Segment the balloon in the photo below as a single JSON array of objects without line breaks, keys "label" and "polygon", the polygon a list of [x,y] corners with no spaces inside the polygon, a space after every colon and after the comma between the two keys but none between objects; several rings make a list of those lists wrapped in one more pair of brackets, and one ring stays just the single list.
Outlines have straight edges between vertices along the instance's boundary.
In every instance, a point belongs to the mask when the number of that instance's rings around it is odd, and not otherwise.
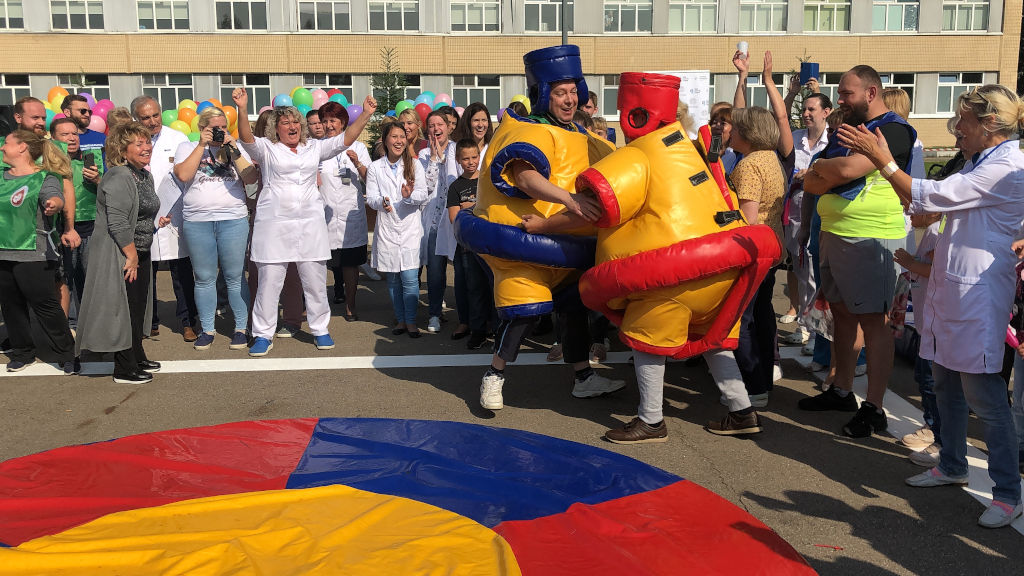
[{"label": "balloon", "polygon": [[50,102],[44,100],[43,103],[45,109],[48,110],[52,110],[52,106],[51,106]]},{"label": "balloon", "polygon": [[266,111],[273,110],[273,106],[264,106],[259,110],[257,115],[261,115]]},{"label": "balloon", "polygon": [[56,115],[52,110],[46,109],[46,114],[45,129],[49,130],[52,122]]},{"label": "balloon", "polygon": [[396,114],[401,114],[405,110],[414,107],[414,103],[409,100],[402,100],[396,104],[395,109]]},{"label": "balloon", "polygon": [[311,92],[304,88],[299,88],[291,96],[293,103],[296,107],[300,105],[304,105],[308,107],[312,107],[313,99]]},{"label": "balloon", "polygon": [[56,99],[58,102],[58,108],[59,110],[59,105],[65,97],[69,95],[68,91],[62,87],[58,85],[59,86],[53,86],[49,91],[46,99],[52,103]]},{"label": "balloon", "polygon": [[105,120],[108,112],[114,108],[113,102],[105,99],[97,102],[95,106],[92,109],[92,116],[98,116]]},{"label": "balloon", "polygon": [[426,122],[426,118],[432,112],[430,105],[425,103],[421,103],[416,105],[414,109],[419,116],[422,122]]},{"label": "balloon", "polygon": [[296,106],[296,107],[299,112],[303,117],[312,110],[312,107],[304,104],[300,104]]},{"label": "balloon", "polygon": [[450,106],[449,104],[442,102],[438,102],[433,106],[433,110],[437,110],[444,107]]},{"label": "balloon", "polygon": [[193,142],[197,142],[200,138],[200,134],[197,132],[189,132],[188,137],[189,141]]},{"label": "balloon", "polygon": [[215,106],[219,108],[223,108],[223,105],[219,99],[213,98],[211,98],[206,101],[211,103]]},{"label": "balloon", "polygon": [[502,118],[506,110],[506,108],[502,107],[504,108],[500,108],[497,114],[497,119],[500,121]]},{"label": "balloon", "polygon": [[189,125],[182,121],[178,120],[172,122],[168,127],[183,133],[183,134],[188,135],[192,131]]},{"label": "balloon", "polygon": [[61,119],[67,117],[62,113],[56,113],[53,118],[53,120]]},{"label": "balloon", "polygon": [[94,115],[90,117],[90,122],[88,128],[97,132],[103,133],[106,132],[107,126],[105,120],[98,116]]},{"label": "balloon", "polygon": [[191,109],[194,111],[197,109],[197,103],[190,99],[184,99],[179,102],[179,111],[186,108]]},{"label": "balloon", "polygon": [[179,120],[178,112],[174,110],[166,110],[162,112],[162,124],[165,126],[169,126],[175,121]]},{"label": "balloon", "polygon": [[419,104],[424,103],[430,106],[433,106],[433,99],[432,95],[420,94],[414,101],[414,106]]},{"label": "balloon", "polygon": [[293,98],[294,101],[294,96],[298,90],[303,89],[305,89],[301,86],[296,86],[289,92],[289,96]]},{"label": "balloon", "polygon": [[336,94],[340,94],[342,93],[341,89],[333,88],[327,91],[327,93],[328,97],[332,96]]},{"label": "balloon", "polygon": [[86,98],[86,101],[90,108],[96,104],[96,101],[92,94],[88,92],[81,92],[77,94]]},{"label": "balloon", "polygon": [[273,104],[275,107],[282,106],[292,106],[293,104],[292,98],[290,96],[283,94],[279,94],[274,97]]},{"label": "balloon", "polygon": [[463,107],[459,106],[460,107],[455,107],[456,112],[458,113],[460,117],[461,117],[465,110]]},{"label": "balloon", "polygon": [[197,114],[189,123],[189,127],[191,132],[198,132],[198,125],[199,117]]},{"label": "balloon", "polygon": [[511,102],[519,102],[523,104],[526,108],[528,114],[531,113],[531,105],[529,99],[525,95],[521,94],[517,94],[511,98]]},{"label": "balloon", "polygon": [[50,101],[50,108],[54,110],[61,110],[61,106],[63,102],[65,97],[59,96],[61,95],[57,95],[52,99]]},{"label": "balloon", "polygon": [[429,98],[429,103],[434,103],[436,99],[435,93],[432,93],[434,92],[427,90],[429,91],[425,91],[421,92],[420,96],[428,96]]},{"label": "balloon", "polygon": [[324,104],[329,101],[329,98],[325,92],[319,91],[323,93],[321,94],[313,93],[313,109],[318,109]]},{"label": "balloon", "polygon": [[228,128],[230,129],[235,126],[237,121],[238,117],[237,109],[232,106],[225,106],[223,109],[227,122]]},{"label": "balloon", "polygon": [[441,93],[434,98],[434,102],[444,102],[450,105],[453,103],[451,96],[446,93]]},{"label": "balloon", "polygon": [[239,136],[237,129],[231,131],[231,135],[234,139],[238,140]]},{"label": "balloon", "polygon": [[395,111],[393,110],[389,110],[385,115],[389,117],[396,117],[397,115]]},{"label": "balloon", "polygon": [[111,100],[107,99],[101,99],[96,102],[96,106],[103,106],[110,110],[114,108],[115,104]]},{"label": "balloon", "polygon": [[350,121],[353,121],[357,118],[362,114],[363,110],[362,106],[356,104],[352,104],[347,106],[346,110],[348,114]]},{"label": "balloon", "polygon": [[177,119],[190,124],[193,118],[197,117],[197,114],[194,109],[190,108],[180,108],[177,113]]},{"label": "balloon", "polygon": [[331,95],[326,91],[322,89],[318,88],[311,91],[310,90],[311,94],[315,99],[318,94],[322,94],[326,98],[327,98]]},{"label": "balloon", "polygon": [[343,106],[347,106],[349,103],[345,95],[339,91],[339,92],[329,96],[329,101],[336,102]]}]

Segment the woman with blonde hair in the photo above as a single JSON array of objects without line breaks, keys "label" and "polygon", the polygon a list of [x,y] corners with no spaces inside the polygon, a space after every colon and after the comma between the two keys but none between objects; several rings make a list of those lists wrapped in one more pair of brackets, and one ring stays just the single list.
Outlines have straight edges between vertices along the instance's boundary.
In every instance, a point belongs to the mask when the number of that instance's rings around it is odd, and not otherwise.
[{"label": "woman with blonde hair", "polygon": [[430,144],[424,137],[424,128],[422,123],[418,114],[414,109],[409,108],[399,113],[397,117],[406,132],[406,139],[412,146],[414,154],[418,154],[421,150],[429,148]]},{"label": "woman with blonde hair", "polygon": [[687,136],[691,139],[695,139],[697,135],[694,118],[689,113],[689,107],[687,103],[680,101],[677,105],[676,117],[686,132]]},{"label": "woman with blonde hair", "polygon": [[956,127],[967,163],[960,172],[940,181],[913,178],[896,166],[882,132],[846,125],[837,133],[841,144],[868,157],[890,183],[904,206],[914,213],[942,213],[945,222],[934,250],[931,277],[942,280],[929,282],[924,304],[925,322],[918,327],[921,337],[920,356],[933,362],[934,389],[941,419],[939,465],[905,480],[910,486],[925,487],[967,483],[966,435],[970,409],[984,423],[993,500],[978,521],[981,526],[993,528],[1009,525],[1022,514],[1018,443],[1010,408],[1006,401],[1006,386],[1000,375],[1007,322],[1011,311],[1015,288],[1015,265],[1024,248],[1024,241],[1018,240],[1024,216],[1020,190],[1024,189],[1024,155],[1015,136],[1024,126],[1024,104],[1016,94],[1001,85],[985,85],[960,95],[957,107],[961,115]]},{"label": "woman with blonde hair", "polygon": [[[64,205],[62,179],[71,179],[70,161],[57,146],[31,130],[19,129],[8,134],[0,149],[0,154],[10,168],[3,171],[0,180],[0,301],[11,345],[7,372],[21,371],[36,361],[36,351],[32,336],[29,308],[34,311],[51,347],[66,373],[77,373],[73,356],[74,341],[54,286],[54,279],[58,271],[58,255],[54,238],[54,216],[59,214]],[[41,166],[35,163],[41,158]]]},{"label": "woman with blonde hair", "polygon": [[[160,369],[160,363],[149,361],[141,343],[152,316],[150,248],[153,240],[153,224],[160,208],[160,201],[154,189],[154,180],[147,168],[151,158],[152,146],[150,130],[137,121],[117,126],[109,135],[105,143],[108,168],[97,189],[95,230],[89,245],[89,269],[86,278],[80,315],[77,349],[98,352],[114,352],[114,381],[118,383],[144,383],[152,380],[152,373]],[[170,218],[160,218],[159,225],[166,225]]]}]

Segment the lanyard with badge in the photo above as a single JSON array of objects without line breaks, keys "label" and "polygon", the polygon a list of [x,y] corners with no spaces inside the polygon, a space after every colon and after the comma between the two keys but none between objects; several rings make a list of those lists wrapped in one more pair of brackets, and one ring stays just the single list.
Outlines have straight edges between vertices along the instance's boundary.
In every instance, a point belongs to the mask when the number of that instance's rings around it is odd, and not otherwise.
[{"label": "lanyard with badge", "polygon": [[337,166],[336,176],[341,178],[341,183],[347,186],[352,184],[352,174],[353,170],[345,165],[346,164],[342,159],[343,154],[338,154],[335,158]]}]

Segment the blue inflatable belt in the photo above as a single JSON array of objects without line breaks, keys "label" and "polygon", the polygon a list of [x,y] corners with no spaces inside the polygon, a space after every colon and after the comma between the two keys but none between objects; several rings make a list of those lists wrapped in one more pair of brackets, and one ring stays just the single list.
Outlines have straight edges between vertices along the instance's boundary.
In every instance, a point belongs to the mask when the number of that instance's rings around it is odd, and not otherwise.
[{"label": "blue inflatable belt", "polygon": [[584,270],[591,268],[595,261],[596,237],[561,235],[534,235],[514,226],[492,223],[477,216],[470,210],[461,210],[454,221],[455,236],[462,246],[478,254],[488,255],[507,260],[526,262],[557,268],[566,268]]}]

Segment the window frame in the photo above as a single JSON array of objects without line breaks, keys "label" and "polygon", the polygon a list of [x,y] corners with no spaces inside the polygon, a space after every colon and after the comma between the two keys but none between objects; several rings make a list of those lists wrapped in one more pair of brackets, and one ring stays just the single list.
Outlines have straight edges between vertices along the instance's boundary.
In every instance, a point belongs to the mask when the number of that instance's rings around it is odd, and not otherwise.
[{"label": "window frame", "polygon": [[[558,0],[524,0],[524,34],[559,34],[561,31],[561,2]],[[544,11],[543,7],[552,6],[555,10],[555,27],[551,30],[530,30],[527,26],[529,19],[527,13],[531,7],[536,7],[537,13],[537,20],[539,27],[544,21],[543,15]],[[573,32],[574,16],[574,0],[567,0],[567,32]]]},{"label": "window frame", "polygon": [[[603,33],[608,34],[653,34],[653,0],[604,0],[602,13],[604,17]],[[631,7],[633,14],[634,29],[630,30],[624,30],[622,26],[623,20],[622,16],[624,9],[628,11]],[[649,29],[644,30],[640,29],[640,13],[646,7]],[[610,23],[608,15],[610,10],[615,10],[617,19],[617,29],[613,30],[609,29]]]},{"label": "window frame", "polygon": [[[367,0],[368,30],[371,33],[415,34],[419,32],[422,24],[419,14],[420,5],[418,0]],[[387,8],[389,4],[395,4],[403,6],[402,15],[402,29],[398,30],[389,29],[387,24],[388,12]],[[380,5],[384,10],[384,28],[373,28],[373,11],[374,5]],[[416,29],[406,29],[406,12],[404,7],[412,4],[414,14],[416,15]]]},{"label": "window frame", "polygon": [[[320,89],[327,91],[335,88],[339,90],[343,93],[351,105],[358,102],[353,102],[354,92],[354,74],[318,73],[303,73],[303,86],[311,90]],[[345,82],[346,78],[336,78],[340,76],[347,77],[347,82]],[[333,80],[341,80],[341,82],[336,82]]]},{"label": "window frame", "polygon": [[[9,94],[11,97],[9,104],[5,103],[5,99],[0,97],[0,105],[13,105],[16,101],[22,97],[31,95],[31,79],[29,74],[20,74],[0,73],[0,94]],[[22,84],[8,84],[8,77],[24,77],[26,83]]]},{"label": "window frame", "polygon": [[[353,0],[296,0],[295,4],[296,13],[297,33],[304,34],[343,33],[348,33],[352,32],[352,6]],[[344,29],[333,27],[329,29],[319,28],[319,18],[316,9],[316,5],[321,3],[326,4],[330,4],[332,8],[332,24],[337,22],[338,13],[334,10],[339,5],[348,5],[348,27]],[[302,28],[302,4],[314,4],[314,13],[315,27],[311,29]]]},{"label": "window frame", "polygon": [[[253,74],[244,73],[240,74],[223,74],[219,75],[220,88],[219,92],[221,102],[226,104],[233,101],[231,94],[234,88],[239,87],[246,89],[250,104],[248,108],[250,120],[255,118],[259,115],[259,110],[265,106],[272,106],[274,94],[271,89],[271,74]],[[257,90],[266,89],[266,103],[259,102]],[[267,79],[266,84],[255,82],[250,82],[251,77],[260,77],[265,75]],[[240,77],[241,83],[235,80]]]},{"label": "window frame", "polygon": [[[807,33],[822,34],[833,34],[846,33],[850,32],[851,26],[852,4],[852,0],[805,0],[803,9],[804,21],[804,27],[803,32]],[[832,12],[832,29],[828,30],[824,30],[820,28],[821,16],[823,10]],[[846,15],[845,28],[837,29],[836,24],[836,14],[841,7],[846,7]],[[815,28],[809,30],[806,26],[807,15],[810,10],[815,11],[815,16],[814,20],[816,24]]]},{"label": "window frame", "polygon": [[[668,34],[673,35],[693,35],[708,34],[717,32],[718,12],[718,0],[668,0],[668,8],[669,12],[668,19]],[[698,29],[693,31],[686,30],[686,20],[687,7],[696,7],[700,16],[698,19]],[[714,27],[711,29],[704,29],[704,12],[709,8],[714,12]],[[674,30],[672,22],[673,14],[677,9],[680,13],[679,18],[680,26],[680,30]]]},{"label": "window frame", "polygon": [[[214,4],[215,16],[215,32],[220,33],[242,33],[265,32],[269,31],[269,0],[215,0]],[[233,24],[235,17],[235,4],[247,4],[249,9],[248,20],[249,26],[245,28],[235,28]],[[232,27],[228,28],[221,27],[220,21],[217,15],[218,6],[222,4],[228,4],[231,11]],[[261,29],[252,27],[253,4],[262,4],[264,9],[264,25]]]},{"label": "window frame", "polygon": [[[3,22],[3,26],[0,29],[0,33],[9,31],[14,32],[25,31],[24,4],[26,0],[0,0],[0,18]],[[11,18],[10,13],[15,4],[19,10],[20,14],[17,18],[21,21],[20,26],[11,26],[10,23]]]},{"label": "window frame", "polygon": [[[139,32],[148,33],[166,33],[189,32],[191,27],[191,19],[188,0],[136,0],[136,19]],[[157,24],[159,20],[157,17],[156,5],[164,3],[171,5],[171,28],[159,28]],[[154,28],[143,28],[142,23],[142,9],[143,5],[148,5],[152,7]],[[185,26],[182,28],[177,25],[179,19],[174,17],[176,4],[185,6]]]},{"label": "window frame", "polygon": [[[960,34],[969,33],[988,33],[991,16],[991,0],[943,0],[942,4],[943,18],[943,22],[941,31],[944,33],[956,33]],[[971,14],[970,18],[973,23],[977,9],[983,6],[985,8],[984,27],[980,28],[969,28],[963,29],[958,27],[958,20],[957,16],[962,9],[968,9]],[[951,28],[946,28],[945,13],[948,7],[954,8],[953,22],[954,26]]]},{"label": "window frame", "polygon": [[[449,31],[453,33],[462,34],[485,34],[491,32],[501,32],[501,0],[450,0],[450,22]],[[482,10],[483,21],[481,30],[469,30],[469,10],[474,5],[478,5]],[[461,7],[463,18],[466,30],[455,30],[455,12]],[[489,24],[486,20],[488,11],[487,7],[494,8],[493,12],[495,16],[495,21],[492,28],[488,28]]]},{"label": "window frame", "polygon": [[[468,74],[464,75],[452,75],[452,89],[451,93],[453,101],[465,107],[478,100],[471,97],[472,91],[479,90],[483,92],[483,103],[495,119],[498,111],[505,105],[502,99],[502,90],[504,85],[501,74]],[[480,84],[481,77],[491,78],[496,77],[498,82],[497,86]],[[488,93],[495,97],[493,108],[488,101]],[[460,80],[471,79],[473,84],[463,82],[459,84]],[[460,99],[460,94],[464,92],[465,97]]]},{"label": "window frame", "polygon": [[[163,110],[176,109],[180,101],[186,99],[195,100],[194,76],[190,74],[166,73],[148,73],[142,74],[143,94],[150,96],[157,100]],[[189,80],[188,84],[177,84],[170,81],[171,76],[187,76]],[[173,103],[164,102],[164,90],[174,90]],[[179,90],[188,90],[184,94]]]},{"label": "window frame", "polygon": [[[971,71],[973,72],[940,72],[939,75],[936,88],[935,100],[936,104],[935,108],[936,114],[945,117],[952,117],[955,113],[953,109],[956,100],[960,93],[975,88],[984,84],[984,72]],[[941,97],[943,87],[950,87],[949,110],[942,110]],[[964,77],[969,75],[975,75],[979,76],[976,82],[964,81]],[[951,82],[942,80],[944,76],[956,76],[956,81]],[[964,89],[958,91],[961,87]]]},{"label": "window frame", "polygon": [[[47,4],[50,14],[50,30],[56,32],[90,33],[101,32],[105,30],[105,18],[103,12],[103,0],[47,0]],[[86,25],[84,28],[72,27],[71,16],[71,2],[80,2],[84,4]],[[63,15],[66,18],[67,26],[63,27],[57,27],[55,23],[55,18],[59,15],[54,12],[55,5],[62,5],[66,11]],[[93,26],[91,22],[93,14],[89,11],[91,7],[98,7],[98,17],[100,21],[99,26]]]},{"label": "window frame", "polygon": [[[73,92],[77,93],[86,92],[90,93],[96,100],[110,99],[110,87],[108,74],[94,74],[87,73],[83,74],[57,74],[57,85],[66,87],[71,85],[75,90],[69,90],[69,93]],[[93,81],[92,85],[78,86],[76,80],[80,78],[86,82]],[[95,93],[98,90],[103,91],[99,94]],[[102,78],[103,82],[96,82]]]},{"label": "window frame", "polygon": [[[771,106],[766,91],[766,86],[763,82],[763,75],[760,73],[750,73],[748,76],[746,89],[745,93],[746,107],[760,106],[771,110]],[[786,78],[787,74],[782,72],[773,72],[773,79],[778,79],[776,86],[780,94],[784,94],[786,90]],[[764,97],[763,101],[759,100],[755,102],[755,96],[761,97],[762,93]]]},{"label": "window frame", "polygon": [[[911,34],[919,32],[920,28],[920,0],[873,0],[872,5],[872,33],[879,34]],[[902,6],[901,15],[901,27],[897,30],[891,30],[889,26],[889,14],[892,8],[898,6]],[[874,14],[876,8],[885,6],[885,27],[881,29],[875,29]],[[909,8],[916,8],[917,10],[916,16],[917,20],[913,29],[906,29],[907,12]]]},{"label": "window frame", "polygon": [[[739,0],[739,17],[738,21],[740,34],[760,35],[783,35],[787,33],[788,25],[788,17],[789,3],[781,0]],[[770,24],[770,30],[757,30],[758,12],[764,10],[769,10],[769,23],[774,24],[774,16],[776,9],[781,7],[782,10],[779,18],[780,28],[776,30]],[[752,26],[752,30],[744,30],[742,20],[745,7],[753,7]]]}]

